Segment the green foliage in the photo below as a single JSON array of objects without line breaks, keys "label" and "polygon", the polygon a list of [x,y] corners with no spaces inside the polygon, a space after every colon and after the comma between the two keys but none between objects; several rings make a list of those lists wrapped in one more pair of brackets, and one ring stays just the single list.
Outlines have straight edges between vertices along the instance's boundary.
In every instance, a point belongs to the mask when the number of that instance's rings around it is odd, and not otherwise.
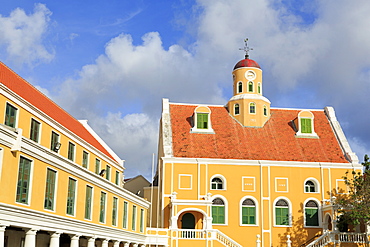
[{"label": "green foliage", "polygon": [[366,224],[370,224],[370,164],[368,155],[365,155],[363,164],[364,168],[364,172],[358,172],[352,171],[350,175],[348,171],[343,178],[346,180],[346,184],[348,188],[348,194],[343,194],[338,196],[337,203],[340,207],[338,212],[342,214],[341,218],[346,220],[342,221],[346,224],[358,225],[362,222]]}]

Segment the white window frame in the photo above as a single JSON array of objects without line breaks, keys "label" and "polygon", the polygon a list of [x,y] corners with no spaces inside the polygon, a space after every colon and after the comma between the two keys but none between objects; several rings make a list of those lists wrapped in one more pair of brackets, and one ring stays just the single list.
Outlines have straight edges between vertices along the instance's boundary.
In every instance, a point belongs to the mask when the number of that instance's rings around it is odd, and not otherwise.
[{"label": "white window frame", "polygon": [[[292,227],[292,204],[290,200],[286,197],[280,196],[275,199],[273,203],[273,226],[276,227]],[[289,215],[289,224],[287,225],[277,225],[276,222],[276,203],[281,199],[286,201],[288,203]]]},{"label": "white window frame", "polygon": [[[68,183],[70,178],[71,179],[75,180],[75,184],[74,199],[74,205],[73,214],[67,214],[67,213],[66,211],[66,215],[71,216],[76,216],[76,204],[78,203],[76,203],[78,200],[77,196],[78,192],[77,194],[78,186],[78,180],[76,178],[69,176],[68,179]],[[67,201],[68,199],[68,188],[67,190]],[[68,185],[69,187],[69,184]]]},{"label": "white window frame", "polygon": [[[48,166],[47,168],[46,166],[46,173],[44,190],[43,197],[44,195],[43,206],[43,210],[54,212],[55,212],[56,205],[57,203],[56,201],[58,189],[58,176],[59,174],[57,170],[53,168]],[[53,197],[53,209],[46,209],[44,203],[45,205],[45,198],[46,188],[47,170],[49,169],[55,172],[56,173],[55,178],[54,199]]]},{"label": "white window frame", "polygon": [[[315,198],[311,198],[313,197],[306,199],[303,204],[303,211],[304,227],[307,228],[322,228],[322,224],[321,211],[321,206],[320,201]],[[309,201],[315,201],[317,203],[318,207],[318,221],[319,225],[317,226],[307,226],[306,223],[306,213],[305,215],[306,203]]]},{"label": "white window frame", "polygon": [[[307,110],[303,110],[298,113],[298,131],[296,132],[296,136],[299,137],[305,137],[318,138],[318,136],[316,132],[315,133],[314,125],[315,127],[314,120],[314,115],[311,111]],[[301,131],[302,129],[301,124],[301,120],[302,118],[305,119],[311,119],[311,127],[312,133],[302,133]],[[301,114],[305,112],[309,112],[312,116],[312,117],[301,117]]]},{"label": "white window frame", "polygon": [[[39,123],[39,128],[38,132],[37,141],[34,142],[39,143],[40,143],[41,136],[42,130],[42,122],[35,118],[31,117],[30,128],[30,138],[31,136],[32,120],[37,121],[35,122]],[[30,139],[31,141],[31,138]]]},{"label": "white window frame", "polygon": [[8,104],[15,108],[16,110],[16,114],[15,125],[16,126],[12,127],[6,125],[7,127],[12,128],[18,128],[19,118],[19,108],[14,105],[15,104],[8,101],[6,101],[5,104],[4,117],[4,121],[3,123],[5,124],[6,108],[7,104]]},{"label": "white window frame", "polygon": [[[242,197],[239,203],[239,225],[242,226],[259,226],[259,217],[258,210],[259,206],[258,202],[256,198],[252,196],[246,196]],[[255,224],[243,224],[242,221],[242,210],[243,206],[242,203],[247,199],[251,199],[255,204]]]},{"label": "white window frame", "polygon": [[[304,193],[320,193],[320,185],[317,179],[312,177],[310,177],[306,179],[303,184]],[[307,182],[310,181],[314,183],[315,187],[315,192],[306,192],[306,182]]]},{"label": "white window frame", "polygon": [[[227,189],[227,181],[225,177],[223,175],[219,174],[217,174],[213,175],[210,179],[210,190],[222,190],[226,191]],[[222,181],[223,188],[221,189],[212,189],[212,180],[215,178],[220,178]]]},{"label": "white window frame", "polygon": [[[14,201],[15,203],[21,205],[30,206],[31,198],[32,194],[32,190],[33,180],[32,182],[33,177],[34,163],[34,159],[31,158],[23,155],[20,155],[18,159],[18,163],[17,168],[18,168],[17,173],[17,179],[15,179],[15,186]],[[30,168],[30,176],[29,187],[29,191],[26,203],[17,202],[16,199],[18,183],[18,179],[19,167],[21,157],[22,157],[31,161]],[[3,156],[3,149],[1,149],[1,159]],[[45,192],[44,190],[44,194],[45,196]]]},{"label": "white window frame", "polygon": [[[223,224],[210,223],[213,225],[228,225],[228,203],[227,199],[223,196],[218,194],[213,196],[212,195],[211,201],[212,201],[217,198],[219,198],[223,200],[224,204],[224,210],[225,216],[224,214],[225,219],[225,223]],[[212,212],[212,209],[209,211]],[[212,207],[213,203],[211,206]]]}]

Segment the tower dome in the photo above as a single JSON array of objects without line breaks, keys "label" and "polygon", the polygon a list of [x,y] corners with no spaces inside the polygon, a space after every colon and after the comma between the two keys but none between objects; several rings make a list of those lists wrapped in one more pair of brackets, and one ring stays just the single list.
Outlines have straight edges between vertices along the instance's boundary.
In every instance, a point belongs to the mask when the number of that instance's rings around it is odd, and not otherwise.
[{"label": "tower dome", "polygon": [[242,67],[253,67],[261,69],[257,62],[248,58],[241,60],[234,66],[234,70]]}]

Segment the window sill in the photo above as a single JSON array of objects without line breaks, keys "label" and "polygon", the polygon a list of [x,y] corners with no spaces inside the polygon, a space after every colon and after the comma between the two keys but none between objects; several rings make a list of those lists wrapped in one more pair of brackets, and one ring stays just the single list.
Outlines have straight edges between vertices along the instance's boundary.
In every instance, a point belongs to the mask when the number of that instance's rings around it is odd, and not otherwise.
[{"label": "window sill", "polygon": [[215,134],[214,130],[211,128],[205,129],[191,128],[191,129],[190,133],[194,133],[207,134]]},{"label": "window sill", "polygon": [[319,136],[315,133],[304,133],[298,132],[294,135],[298,138],[308,138],[319,139]]}]

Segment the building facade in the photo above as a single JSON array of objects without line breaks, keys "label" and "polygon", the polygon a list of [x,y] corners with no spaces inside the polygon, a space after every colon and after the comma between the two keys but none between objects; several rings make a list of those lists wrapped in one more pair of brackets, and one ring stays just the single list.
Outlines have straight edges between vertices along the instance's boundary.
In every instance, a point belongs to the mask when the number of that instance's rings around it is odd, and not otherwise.
[{"label": "building facade", "polygon": [[[296,246],[309,242],[316,234],[322,234],[324,230],[334,230],[336,217],[333,207],[333,197],[338,193],[347,193],[343,177],[346,171],[361,171],[362,167],[350,147],[336,118],[334,109],[330,106],[323,109],[300,109],[272,108],[268,99],[263,96],[262,71],[258,63],[247,57],[236,64],[232,72],[233,97],[224,105],[215,105],[172,103],[164,98],[160,130],[157,175],[154,183],[153,212],[157,220],[151,227],[151,231],[162,231],[162,236],[158,233],[158,237],[169,246],[254,246],[285,246],[289,240]],[[163,231],[167,231],[167,238],[163,237]]]},{"label": "building facade", "polygon": [[130,247],[145,244],[146,221],[149,202],[137,196],[123,188],[123,162],[88,125],[86,121],[78,121],[6,66],[0,62],[0,220],[0,247],[33,247],[82,246],[95,247],[121,246]]}]

